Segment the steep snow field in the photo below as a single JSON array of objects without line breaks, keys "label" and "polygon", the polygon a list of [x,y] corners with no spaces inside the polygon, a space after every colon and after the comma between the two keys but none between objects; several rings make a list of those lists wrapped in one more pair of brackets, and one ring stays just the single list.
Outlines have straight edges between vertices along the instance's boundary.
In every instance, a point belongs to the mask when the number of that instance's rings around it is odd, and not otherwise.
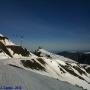
[{"label": "steep snow field", "polygon": [[[0,88],[1,86],[3,87],[4,85],[4,88],[9,88],[9,87],[13,88],[9,90],[16,90],[15,88],[16,86],[22,88],[20,89],[22,90],[83,90],[83,89],[72,85],[68,83],[63,82],[56,79],[51,78],[49,77],[34,73],[35,72],[25,70],[17,67],[10,66],[4,63],[8,61],[6,60],[0,60]],[[0,90],[4,90],[2,89],[0,89]],[[21,90],[19,89],[17,89],[17,90]]]},{"label": "steep snow field", "polygon": [[[90,83],[90,78],[88,73],[86,73],[86,72],[81,66],[80,70],[81,72],[81,75],[80,72],[77,70],[78,68],[79,69],[77,65],[78,64],[72,63],[70,64],[69,62],[70,66],[67,66],[67,63],[64,62],[65,61],[55,60],[56,61],[49,59],[44,58],[40,59],[39,57],[40,60],[44,60],[45,61],[42,61],[43,63],[45,62],[45,64],[43,64],[42,65],[41,61],[39,62],[37,58],[36,60],[36,57],[27,57],[29,58],[25,57],[27,58],[20,58],[14,59],[16,58],[8,59],[0,60],[0,62],[3,62],[5,66],[6,65],[9,65],[15,67],[21,68],[29,72],[30,70],[30,72],[32,71],[39,74],[46,76],[49,76],[51,78],[55,78],[61,81],[65,81],[66,82],[71,83],[71,84],[76,86],[76,85],[84,88],[85,89],[90,90],[90,85],[89,81]],[[27,66],[26,66],[21,62],[22,60],[26,63],[28,60]],[[77,68],[76,70],[74,69],[73,66]],[[60,63],[60,67],[59,65]],[[66,65],[66,69],[65,67]]]}]

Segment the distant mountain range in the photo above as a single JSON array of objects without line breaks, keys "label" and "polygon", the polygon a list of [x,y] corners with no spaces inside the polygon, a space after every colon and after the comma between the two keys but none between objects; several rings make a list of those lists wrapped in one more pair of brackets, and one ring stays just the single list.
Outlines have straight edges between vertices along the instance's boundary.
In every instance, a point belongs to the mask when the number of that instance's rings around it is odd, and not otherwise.
[{"label": "distant mountain range", "polygon": [[56,54],[61,55],[74,60],[80,63],[85,64],[89,64],[90,66],[90,52],[74,52],[62,51],[64,52],[59,52]]}]

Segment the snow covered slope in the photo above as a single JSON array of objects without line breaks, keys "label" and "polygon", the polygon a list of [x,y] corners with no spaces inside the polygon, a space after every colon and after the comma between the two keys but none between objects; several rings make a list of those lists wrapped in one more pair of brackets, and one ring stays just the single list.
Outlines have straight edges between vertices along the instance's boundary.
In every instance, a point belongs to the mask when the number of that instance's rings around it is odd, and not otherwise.
[{"label": "snow covered slope", "polygon": [[5,59],[10,57],[5,53],[3,53],[5,52],[0,49],[0,59]]},{"label": "snow covered slope", "polygon": [[[25,70],[21,68],[11,66],[4,63],[5,62],[9,61],[7,60],[0,60],[0,90],[83,90],[83,89],[76,86],[71,85],[71,84],[60,81],[56,79],[45,76],[39,74],[33,73],[35,72]],[[17,88],[19,89],[14,89]],[[10,88],[12,89],[9,89]]]},{"label": "snow covered slope", "polygon": [[34,56],[26,58],[15,59],[11,58],[13,59],[11,60],[12,59],[8,60],[8,64],[12,66],[15,66],[20,67],[26,70],[32,71],[40,74],[45,75],[50,77],[55,78],[59,80],[67,82],[71,84],[76,85],[80,87],[83,87],[85,89],[90,90],[90,75],[86,69],[81,65],[78,63],[74,63],[70,62],[72,63],[66,61],[62,61],[58,59],[57,60],[55,59],[56,60],[52,59],[48,59],[45,57],[34,57],[36,56],[32,57]]},{"label": "snow covered slope", "polygon": [[[49,76],[51,78],[57,78],[55,79],[54,80],[58,79],[57,80],[66,82],[76,86],[78,86],[88,90],[90,90],[90,71],[89,73],[90,67],[87,65],[82,65],[77,62],[74,61],[70,59],[66,58],[62,56],[57,55],[49,52],[43,49],[39,49],[35,51],[35,54],[34,54],[30,52],[26,49],[20,46],[13,44],[7,44],[7,42],[5,42],[5,40],[6,36],[5,38],[2,34],[0,37],[0,60],[1,58],[0,63],[2,64],[3,62],[5,66],[10,65],[6,68],[7,69],[7,72],[5,73],[7,73],[9,69],[8,70],[7,68],[10,67],[11,67],[11,68],[10,71],[12,68],[12,67],[16,68],[21,68],[25,70],[25,72],[31,73],[30,72],[32,71],[36,73],[42,74],[40,75],[42,78],[44,76],[41,76],[42,75],[47,76]],[[52,85],[51,88],[49,88],[45,87],[45,90],[53,90]],[[21,73],[22,75],[19,75],[20,77],[25,73]],[[27,83],[26,82],[26,81],[25,82],[27,85],[30,85],[28,84],[28,80]],[[60,86],[59,89],[54,89],[56,90],[60,90]],[[39,89],[37,90],[43,90],[41,89],[43,88]],[[0,81],[1,82],[2,82],[2,78]],[[35,90],[37,89],[33,89],[31,90]],[[11,76],[9,79],[12,78]],[[7,81],[11,82],[8,80],[7,80]],[[3,58],[4,60],[1,59]],[[27,77],[29,78],[28,75]],[[64,89],[67,90],[69,89]],[[75,89],[70,89],[73,90]],[[19,74],[18,72],[17,74]],[[16,82],[18,82],[17,80]],[[30,81],[29,83],[31,83]],[[37,85],[36,83],[35,85]]]}]

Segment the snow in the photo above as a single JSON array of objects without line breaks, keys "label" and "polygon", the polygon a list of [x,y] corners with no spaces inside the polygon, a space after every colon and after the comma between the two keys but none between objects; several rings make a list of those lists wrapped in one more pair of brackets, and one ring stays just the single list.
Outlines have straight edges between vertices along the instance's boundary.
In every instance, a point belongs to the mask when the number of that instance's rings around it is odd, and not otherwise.
[{"label": "snow", "polygon": [[63,65],[67,65],[66,64],[65,62],[60,60],[56,60],[57,62]]},{"label": "snow", "polygon": [[[17,87],[21,87],[22,89],[20,90],[83,90],[83,89],[72,85],[68,83],[63,82],[56,79],[45,76],[39,74],[33,73],[35,72],[25,70],[20,68],[10,66],[6,64],[3,64],[3,61],[5,60],[1,60],[0,63],[0,87],[2,86],[6,87],[10,87],[15,88],[17,85]],[[15,90],[14,88],[13,90]],[[6,63],[6,60],[5,61]]]},{"label": "snow", "polygon": [[[83,75],[83,76],[79,74],[76,70],[72,68],[74,71],[74,72],[78,74],[84,78],[86,81],[80,79],[79,78],[74,76],[68,72],[63,68],[58,64],[60,64],[64,66],[66,65],[65,61],[56,60],[52,59],[47,59],[46,57],[42,57],[42,58],[46,63],[46,65],[45,66],[38,61],[37,60],[38,56],[37,58],[34,54],[34,57],[33,54],[29,57],[21,57],[9,59],[4,59],[3,61],[4,65],[10,64],[13,65],[18,66],[24,69],[29,72],[31,71],[42,75],[47,76],[51,78],[57,78],[55,79],[59,78],[57,79],[63,81],[73,84],[71,85],[77,85],[84,88],[84,89],[88,89],[89,90],[90,89],[90,85],[86,82],[87,81],[90,82],[90,78],[88,78],[88,77]],[[29,68],[24,67],[21,63],[21,60],[32,60],[33,59],[38,63],[43,66],[46,70],[46,73],[45,71],[33,70]],[[60,69],[59,68],[59,67],[63,69],[65,72],[66,73],[61,73]],[[73,66],[77,66],[77,64],[75,63],[68,63],[71,64]],[[2,61],[1,59],[0,61]]]},{"label": "snow", "polygon": [[10,58],[6,53],[2,52],[0,54],[0,59],[5,59]]},{"label": "snow", "polygon": [[69,61],[67,62],[71,61],[69,62],[75,62],[75,63],[77,62],[71,59],[67,58],[66,58],[63,56],[57,55],[49,52],[43,49],[38,49],[37,53],[38,52],[41,52],[41,56],[44,57],[46,57],[46,55],[50,55],[52,57],[50,58],[57,59],[65,61]]},{"label": "snow", "polygon": [[[6,39],[2,41],[6,44],[4,45],[15,45],[13,42],[5,37],[5,38]],[[1,33],[0,35],[2,37],[4,37]]]},{"label": "snow", "polygon": [[[45,66],[41,63],[38,61],[37,60],[38,57],[32,54],[31,55],[30,57],[23,57],[21,56],[17,57],[16,55],[16,58],[8,59],[4,59],[3,62],[4,60],[4,65],[10,64],[13,65],[18,66],[24,69],[28,72],[32,71],[39,74],[46,76],[48,76],[52,78],[56,78],[57,79],[58,77],[59,80],[67,82],[72,84],[73,85],[77,85],[84,88],[84,89],[88,89],[89,90],[90,88],[90,86],[86,81],[90,82],[90,78],[88,78],[88,77],[83,75],[83,76],[78,73],[77,70],[76,70],[72,68],[74,71],[74,72],[78,74],[86,80],[87,81],[82,80],[77,77],[74,76],[68,72],[63,68],[59,65],[61,65],[65,66],[66,64],[66,62],[64,61],[57,59],[53,60],[55,59],[48,59],[45,57],[40,57],[45,61],[46,65]],[[33,70],[29,68],[24,67],[21,63],[21,60],[32,60],[33,62],[33,59],[42,66],[46,69],[46,73],[45,71]],[[78,64],[74,63],[67,62],[68,63],[73,66],[78,66],[76,65]],[[62,71],[60,71],[59,67],[63,69],[65,73],[62,73]],[[1,56],[3,56],[2,53]],[[2,61],[1,59],[0,61]]]},{"label": "snow", "polygon": [[[47,71],[47,72],[35,70],[31,70],[30,68],[25,68],[20,62],[20,60],[31,60],[32,57],[27,57],[29,58],[18,58],[20,59],[16,58],[18,59],[12,59],[14,58],[10,59],[7,60],[8,64],[10,64],[18,66],[28,71],[31,71],[42,75],[51,77],[52,78],[56,78],[57,79],[58,77],[59,80],[67,82],[72,84],[73,85],[77,85],[84,88],[84,89],[88,89],[89,90],[90,89],[90,85],[85,81],[84,80],[80,80],[79,78],[72,75],[68,72],[63,69],[66,73],[65,74],[61,74],[60,70],[59,70],[57,61],[56,60],[52,60],[44,58],[43,57],[44,61],[46,61],[47,64],[44,66]],[[82,77],[89,82],[90,82],[90,78],[87,77],[83,75]],[[66,64],[60,63],[64,65]],[[75,73],[78,73],[75,71],[74,69]],[[4,64],[6,63],[7,64],[5,61]]]},{"label": "snow", "polygon": [[[29,57],[25,57],[20,54],[15,53],[9,48],[7,48],[7,49],[13,57],[14,58],[9,57],[5,52],[0,52],[0,85],[11,85],[13,86],[18,85],[22,85],[23,89],[24,90],[43,90],[41,89],[46,90],[82,90],[79,88],[76,89],[75,85],[77,85],[84,88],[85,89],[90,90],[90,74],[86,72],[84,68],[81,66],[84,66],[72,60],[49,52],[43,49],[38,49],[37,52],[41,52],[41,57],[39,57],[34,54],[30,52],[30,53]],[[45,71],[43,70],[33,69],[25,67],[22,63],[21,60],[25,60],[23,61],[30,60],[34,65],[34,61],[40,65],[45,69]],[[16,45],[9,40],[9,39],[5,39],[5,46],[10,45]],[[86,75],[82,74],[79,73],[77,69],[73,68],[76,67],[78,67],[78,65],[80,66],[80,70],[84,71]],[[69,72],[68,70],[73,70],[73,71],[77,76],[76,76]],[[38,60],[38,58],[42,60],[44,63],[44,64]],[[85,80],[83,80],[78,77],[79,76],[84,79]],[[88,67],[90,67],[86,65],[86,69]],[[21,68],[16,68],[15,66],[19,67]],[[48,57],[49,56],[51,57]],[[12,66],[9,66],[10,65]],[[13,66],[15,67],[12,67]],[[57,79],[59,80],[56,80]],[[62,82],[63,81],[65,82]],[[68,83],[65,83],[66,82]]]},{"label": "snow", "polygon": [[5,42],[6,46],[9,45],[16,45],[14,43],[7,39],[5,39]]},{"label": "snow", "polygon": [[8,49],[11,55],[13,55],[13,58],[19,58],[24,57],[20,54],[16,54],[18,53],[12,54],[14,53],[9,47]]}]

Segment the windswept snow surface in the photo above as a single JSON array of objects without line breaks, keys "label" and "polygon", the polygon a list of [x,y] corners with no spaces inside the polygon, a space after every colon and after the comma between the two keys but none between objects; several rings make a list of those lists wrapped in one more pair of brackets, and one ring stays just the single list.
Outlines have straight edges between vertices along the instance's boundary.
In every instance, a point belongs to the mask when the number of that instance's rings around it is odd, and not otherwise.
[{"label": "windswept snow surface", "polygon": [[[7,62],[7,60],[0,60],[0,88],[1,88],[0,90],[83,90],[83,89],[76,86],[71,85],[71,84],[60,81],[56,79],[45,76],[39,74],[33,73],[35,72],[25,70],[17,67],[10,66],[4,63],[5,62]],[[13,89],[4,89],[6,88],[10,88],[10,87]],[[17,87],[20,89],[15,89]]]},{"label": "windswept snow surface", "polygon": [[[44,58],[40,59],[42,58],[39,58],[40,60],[44,60],[43,63],[45,62],[45,65],[38,61],[38,58],[32,56],[33,57],[20,58],[14,59],[14,58],[6,60],[4,63],[4,64],[8,64],[12,66],[16,66],[24,69],[28,71],[32,71],[36,73],[38,73],[42,75],[49,76],[49,77],[58,79],[58,80],[70,83],[73,85],[78,85],[76,86],[83,87],[85,89],[90,90],[90,79],[89,74],[84,70],[85,69],[81,67],[80,69],[81,73],[77,70],[78,69],[73,68],[73,66],[79,69],[77,64],[73,63],[69,63],[67,64],[66,62],[58,60],[53,60]],[[23,66],[25,65],[21,63],[22,59],[25,63],[28,61],[28,64],[26,65],[30,65],[30,67],[28,66],[29,67]],[[33,68],[32,67],[31,68],[32,64],[29,63],[33,63]],[[39,65],[43,66],[41,67],[37,65]],[[43,68],[43,69],[40,68],[44,67]],[[5,60],[0,60],[3,61]],[[70,64],[69,66],[67,65]],[[37,66],[37,69],[36,67]]]}]

